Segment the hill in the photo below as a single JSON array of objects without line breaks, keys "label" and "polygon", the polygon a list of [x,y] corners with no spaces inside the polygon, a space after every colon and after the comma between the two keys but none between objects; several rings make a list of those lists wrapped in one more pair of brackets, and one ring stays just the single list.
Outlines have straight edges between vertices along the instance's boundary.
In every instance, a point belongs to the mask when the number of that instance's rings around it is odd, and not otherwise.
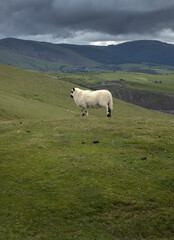
[{"label": "hill", "polygon": [[81,73],[75,74],[63,73],[49,73],[50,75],[62,80],[73,83],[74,85],[78,85],[92,89],[96,90],[99,89],[108,89],[112,94],[115,98],[141,106],[146,108],[151,109],[157,110],[170,113],[174,113],[174,74],[160,74],[162,75],[151,74],[124,72],[101,73]]},{"label": "hill", "polygon": [[[57,78],[57,76],[45,74],[41,72],[37,72],[29,70],[24,70],[19,68],[6,65],[0,63],[0,83],[1,87],[0,94],[0,116],[4,119],[16,119],[29,118],[38,119],[43,118],[48,119],[53,118],[57,119],[62,118],[74,115],[80,113],[80,109],[76,107],[74,103],[70,97],[69,98],[71,88],[75,85],[69,82],[68,82],[66,78]],[[115,99],[116,110],[118,108],[120,112],[114,111],[112,116],[123,117],[127,117],[142,116],[159,118],[159,116],[163,117],[167,117],[167,115],[159,115],[152,111],[149,111],[127,103]],[[90,113],[95,116],[96,114],[101,116],[105,115],[105,110],[101,109],[102,110],[90,110]]]},{"label": "hill", "polygon": [[92,60],[88,59],[69,49],[60,44],[55,44],[40,42],[15,39],[14,39],[8,38],[10,39],[4,39],[0,40],[0,62],[11,65],[34,70],[47,71],[63,70],[69,67],[71,70],[74,66],[85,67],[97,66],[99,64]]},{"label": "hill", "polygon": [[108,53],[109,52],[110,52],[116,56],[121,56],[128,59],[132,62],[138,62],[136,63],[142,62],[146,62],[165,65],[174,66],[174,60],[173,62],[174,52],[174,45],[165,43],[158,41],[148,41],[143,40],[139,41],[127,42],[119,45],[113,46],[109,46],[106,48]]},{"label": "hill", "polygon": [[[152,69],[159,65],[170,66],[166,69],[174,71],[174,45],[169,44],[156,41],[139,41],[129,42],[113,46],[89,46],[65,44],[55,44],[49,43],[8,38],[0,40],[0,62],[11,65],[34,70],[49,71],[62,71],[66,72],[87,71],[111,71],[128,69],[132,71],[156,72]],[[135,64],[128,67],[124,64]]]},{"label": "hill", "polygon": [[[0,206],[0,240],[24,240],[38,239],[43,240],[69,240],[73,239],[84,240],[106,239],[110,240],[117,239],[148,239],[173,239],[173,198],[173,143],[174,136],[173,125],[173,116],[148,110],[114,99],[114,109],[112,118],[106,118],[104,109],[99,110],[89,110],[89,117],[80,117],[80,110],[70,97],[70,90],[74,85],[63,79],[44,73],[20,69],[16,67],[0,64],[0,171],[0,187],[1,191]],[[94,143],[97,139],[98,143]]]}]

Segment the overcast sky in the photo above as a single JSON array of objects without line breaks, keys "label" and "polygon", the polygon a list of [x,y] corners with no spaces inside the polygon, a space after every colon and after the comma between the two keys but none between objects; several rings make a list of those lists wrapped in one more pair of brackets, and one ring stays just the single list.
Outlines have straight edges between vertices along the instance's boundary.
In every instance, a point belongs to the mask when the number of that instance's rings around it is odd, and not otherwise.
[{"label": "overcast sky", "polygon": [[102,45],[118,43],[126,41],[150,39],[154,39],[170,43],[174,43],[174,0],[0,0],[0,38],[13,37],[17,38],[58,43],[89,44]]}]

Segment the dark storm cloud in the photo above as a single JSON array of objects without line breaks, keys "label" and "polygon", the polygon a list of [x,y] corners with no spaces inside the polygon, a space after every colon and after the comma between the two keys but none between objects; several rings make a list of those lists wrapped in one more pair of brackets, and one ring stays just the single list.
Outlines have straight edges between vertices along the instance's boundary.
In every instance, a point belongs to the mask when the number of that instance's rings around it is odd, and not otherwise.
[{"label": "dark storm cloud", "polygon": [[99,32],[103,34],[109,34],[115,36],[127,34],[154,34],[155,32],[159,32],[165,29],[169,29],[174,30],[174,0],[106,0],[44,0],[6,0],[0,2],[0,30],[1,36],[22,36],[29,35],[33,36],[50,34],[56,37],[61,37],[63,38],[75,36],[77,32],[92,32],[94,33]]}]

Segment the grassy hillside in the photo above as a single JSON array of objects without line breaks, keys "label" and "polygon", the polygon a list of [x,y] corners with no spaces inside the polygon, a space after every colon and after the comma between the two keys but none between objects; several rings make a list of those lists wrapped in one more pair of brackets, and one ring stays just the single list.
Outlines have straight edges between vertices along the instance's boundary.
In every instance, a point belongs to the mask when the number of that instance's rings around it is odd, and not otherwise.
[{"label": "grassy hillside", "polygon": [[[18,118],[42,118],[42,117],[51,119],[53,118],[64,118],[64,115],[71,117],[75,114],[79,114],[81,109],[77,107],[74,102],[70,97],[70,89],[75,85],[63,80],[66,78],[59,78],[38,72],[19,69],[20,68],[10,67],[6,65],[0,64],[0,83],[1,87],[0,94],[0,107],[1,117],[5,119],[7,118],[11,119]],[[142,117],[152,117],[157,118],[160,116],[165,119],[169,115],[165,115],[144,109],[138,107],[118,100],[114,100],[115,108],[114,106],[113,117],[135,117],[133,116]],[[103,109],[93,110],[93,109],[88,112],[94,116],[105,116],[105,110]],[[73,77],[76,75],[67,75]]]},{"label": "grassy hillside", "polygon": [[[59,240],[86,239],[84,240],[106,239],[110,240],[117,239],[173,239],[173,208],[174,199],[173,190],[173,138],[174,140],[173,121],[138,118],[128,119],[123,118],[111,119],[94,117],[84,118],[77,116],[70,119],[42,121],[25,121],[0,122],[1,135],[0,139],[1,151],[0,167],[1,165],[0,184],[1,189],[0,208],[1,223],[0,228],[0,238],[4,240],[8,239],[12,240],[47,239]],[[98,140],[99,144],[94,144],[93,140]]]},{"label": "grassy hillside", "polygon": [[0,62],[10,65],[15,66],[26,69],[42,71],[57,71],[68,72],[73,70],[74,68],[74,66],[73,65],[63,64],[57,63],[57,62],[45,61],[30,57],[25,56],[20,54],[15,53],[17,52],[13,52],[6,50],[4,50],[0,49]]},{"label": "grassy hillside", "polygon": [[173,170],[174,118],[170,115],[154,112],[114,99],[114,109],[112,118],[106,118],[104,109],[98,110],[89,110],[90,115],[88,118],[80,116],[80,110],[69,96],[72,84],[54,76],[48,76],[38,72],[24,70],[0,64],[0,73],[0,185],[1,192],[0,205],[0,240],[23,240],[35,239],[44,240],[70,240],[77,239],[94,240],[99,239],[103,240],[124,239],[173,239],[173,227],[174,217]]},{"label": "grassy hillside", "polygon": [[[72,106],[72,110],[74,107],[70,98],[68,98],[70,89],[72,88],[71,84],[59,81],[54,78],[45,76],[38,72],[23,70],[14,67],[10,67],[0,64],[0,81],[1,87],[0,96],[1,102],[0,100],[1,111],[6,113],[8,116],[12,115],[13,119],[15,115],[18,118],[55,118],[70,114],[68,108],[65,106]],[[63,115],[62,112],[66,112]]]},{"label": "grassy hillside", "polygon": [[46,42],[41,42],[18,39],[10,38],[0,39],[0,62],[11,65],[33,70],[46,71],[76,72],[92,72],[101,71],[99,72],[107,71],[111,72],[116,71],[122,71],[141,72],[157,74],[174,73],[174,65],[173,61],[174,55],[174,47],[173,45],[156,41],[135,41],[122,44],[107,46],[95,46],[89,45],[89,46],[65,44],[54,44]]},{"label": "grassy hillside", "polygon": [[67,49],[65,45],[40,42],[23,40],[8,38],[10,39],[0,39],[0,62],[7,64],[11,64],[11,65],[29,69],[39,70],[46,71],[61,70],[62,72],[66,70],[67,71],[73,71],[74,66],[83,67],[88,67],[92,68],[100,65],[100,64],[75,52],[71,49]]}]

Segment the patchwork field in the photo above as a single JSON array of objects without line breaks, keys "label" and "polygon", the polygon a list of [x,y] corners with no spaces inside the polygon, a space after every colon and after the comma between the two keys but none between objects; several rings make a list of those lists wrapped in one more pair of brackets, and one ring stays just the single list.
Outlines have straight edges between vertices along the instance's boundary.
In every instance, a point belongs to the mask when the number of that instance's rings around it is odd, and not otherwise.
[{"label": "patchwork field", "polygon": [[139,90],[144,90],[153,92],[159,92],[163,93],[174,94],[174,74],[155,75],[155,74],[134,73],[130,72],[117,72],[113,73],[83,73],[75,74],[57,73],[53,73],[53,77],[54,76],[58,79],[65,80],[63,81],[71,82],[75,84],[86,85],[100,84],[114,81],[118,81],[119,82],[125,86],[133,88]]},{"label": "patchwork field", "polygon": [[37,72],[24,70],[4,65],[0,65],[0,178],[1,197],[0,202],[0,239],[21,240],[37,239],[44,240],[52,240],[83,239],[87,240],[106,239],[173,239],[174,231],[174,205],[174,181],[173,177],[174,155],[173,147],[174,143],[174,116],[145,109],[114,99],[114,110],[111,118],[106,118],[105,109],[95,110],[89,110],[90,117],[80,117],[80,110],[70,97],[70,90],[75,85],[63,79]]}]

